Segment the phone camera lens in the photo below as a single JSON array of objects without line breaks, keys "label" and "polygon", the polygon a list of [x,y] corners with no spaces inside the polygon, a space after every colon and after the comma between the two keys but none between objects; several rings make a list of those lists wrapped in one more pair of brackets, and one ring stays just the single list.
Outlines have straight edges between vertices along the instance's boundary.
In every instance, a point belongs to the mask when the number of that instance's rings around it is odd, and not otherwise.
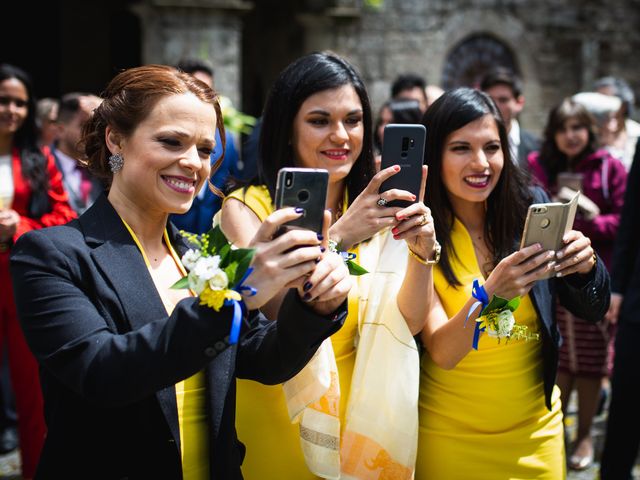
[{"label": "phone camera lens", "polygon": [[285,177],[285,187],[289,188],[291,187],[293,182],[292,175],[291,173],[287,173]]},{"label": "phone camera lens", "polygon": [[302,203],[304,203],[308,201],[310,196],[309,192],[306,190],[300,190],[298,193],[298,200]]}]

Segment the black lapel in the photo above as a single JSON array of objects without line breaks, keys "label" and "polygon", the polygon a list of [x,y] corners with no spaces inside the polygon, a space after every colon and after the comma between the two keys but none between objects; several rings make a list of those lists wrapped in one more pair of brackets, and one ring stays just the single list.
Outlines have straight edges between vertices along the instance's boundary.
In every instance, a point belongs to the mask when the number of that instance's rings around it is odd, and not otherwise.
[{"label": "black lapel", "polygon": [[[141,253],[119,216],[103,193],[88,211],[79,218],[88,245],[93,246],[92,257],[111,284],[121,302],[126,322],[130,325],[132,330],[138,329],[150,322],[167,316],[167,312],[150,275]],[[172,385],[155,393],[177,445],[180,445],[180,440],[175,389]]]}]

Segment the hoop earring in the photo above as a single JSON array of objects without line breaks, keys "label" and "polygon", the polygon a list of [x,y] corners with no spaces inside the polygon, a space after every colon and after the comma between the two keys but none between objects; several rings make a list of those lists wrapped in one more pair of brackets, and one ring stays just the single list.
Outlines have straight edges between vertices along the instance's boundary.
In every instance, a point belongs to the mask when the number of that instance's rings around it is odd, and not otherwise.
[{"label": "hoop earring", "polygon": [[109,157],[108,162],[111,172],[115,174],[115,173],[119,171],[123,168],[124,160],[123,156],[119,153],[114,153],[116,154],[113,154]]}]

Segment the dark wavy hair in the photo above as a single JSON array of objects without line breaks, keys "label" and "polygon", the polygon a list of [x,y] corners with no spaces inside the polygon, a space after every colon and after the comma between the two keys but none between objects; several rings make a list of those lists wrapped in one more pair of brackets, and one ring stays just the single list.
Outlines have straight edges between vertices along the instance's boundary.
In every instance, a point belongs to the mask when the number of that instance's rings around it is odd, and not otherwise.
[{"label": "dark wavy hair", "polygon": [[343,58],[331,52],[314,52],[298,59],[285,68],[274,83],[268,96],[263,113],[259,149],[258,175],[250,183],[256,185],[265,184],[274,199],[278,170],[284,167],[295,167],[293,151],[289,143],[292,133],[294,119],[304,101],[316,93],[349,85],[353,86],[362,104],[364,133],[362,149],[346,179],[349,206],[367,185],[374,174],[372,142],[372,117],[370,101],[363,82],[353,66]]},{"label": "dark wavy hair", "polygon": [[[585,106],[569,98],[565,98],[549,112],[547,123],[544,130],[544,137],[540,152],[540,162],[548,177],[549,185],[555,185],[558,173],[569,170],[571,166],[578,163],[596,151],[598,147],[596,120]],[[568,119],[573,119],[588,130],[589,139],[585,149],[574,159],[570,162],[567,156],[558,149],[555,140],[556,133],[564,128],[564,124]]]},{"label": "dark wavy hair", "polygon": [[23,84],[27,92],[28,114],[23,124],[16,132],[13,138],[13,146],[18,149],[20,156],[22,175],[28,182],[31,189],[31,196],[28,207],[29,217],[38,218],[51,211],[52,207],[48,193],[50,185],[47,170],[47,159],[38,144],[38,129],[36,123],[36,103],[31,76],[24,70],[11,64],[3,63],[0,67],[0,82],[10,79],[16,79]]},{"label": "dark wavy hair", "polygon": [[454,214],[448,191],[442,180],[442,168],[444,148],[448,136],[453,132],[486,115],[491,115],[497,126],[504,159],[504,166],[494,189],[488,197],[486,219],[484,234],[493,251],[492,264],[496,265],[500,260],[514,251],[515,237],[522,231],[528,206],[531,202],[531,195],[528,189],[527,177],[511,159],[507,132],[499,111],[491,97],[476,89],[461,87],[446,92],[431,105],[421,120],[427,131],[427,138],[425,146],[425,162],[429,167],[425,198],[425,202],[431,209],[434,220],[437,238],[442,245],[442,252],[440,266],[448,282],[453,285],[462,285],[451,268],[450,255],[456,255],[451,236],[454,220]]},{"label": "dark wavy hair", "polygon": [[[86,165],[91,172],[110,186],[113,175],[108,164],[108,159],[111,154],[105,142],[105,132],[107,126],[126,137],[131,136],[140,123],[144,121],[159,101],[168,96],[190,92],[194,94],[197,98],[214,106],[217,119],[217,126],[222,142],[223,152],[225,145],[225,134],[223,120],[217,94],[205,84],[189,74],[170,66],[162,65],[146,65],[125,70],[114,77],[101,96],[103,100],[83,127],[81,143],[84,147],[87,159],[79,161]],[[223,160],[223,154],[211,168],[211,177]],[[210,188],[217,192],[210,182]]]}]

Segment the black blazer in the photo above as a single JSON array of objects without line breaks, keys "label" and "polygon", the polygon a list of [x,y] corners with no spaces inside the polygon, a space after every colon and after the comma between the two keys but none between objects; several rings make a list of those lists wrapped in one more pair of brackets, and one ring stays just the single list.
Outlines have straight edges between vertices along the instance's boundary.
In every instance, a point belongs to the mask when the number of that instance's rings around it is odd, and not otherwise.
[{"label": "black blazer", "polygon": [[[211,479],[242,479],[240,468],[245,448],[237,441],[235,429],[235,376],[270,384],[281,383],[297,373],[308,361],[323,340],[340,328],[346,314],[346,301],[334,316],[321,317],[308,308],[293,290],[286,296],[278,322],[268,322],[258,311],[248,313],[239,345],[229,346],[227,340],[232,314],[230,306],[217,313],[192,298],[182,300],[168,316],[137,246],[104,194],[82,217],[63,226],[33,231],[22,236],[12,250],[11,267],[19,316],[28,344],[39,361],[48,432],[36,478],[181,479],[179,429],[174,384],[204,369],[206,377]],[[169,223],[170,241],[180,255],[187,247],[175,228]]]},{"label": "black blazer", "polygon": [[[554,277],[550,279],[536,282],[530,292],[533,304],[543,326],[541,333],[543,361],[543,375],[546,407],[551,410],[551,396],[556,378],[558,363],[558,353],[562,340],[557,325],[555,311],[556,299],[573,314],[589,322],[597,322],[602,320],[609,306],[610,300],[610,281],[608,272],[602,260],[598,256],[596,266],[586,275],[576,274],[558,278]],[[541,187],[533,187],[533,203],[549,202],[549,198]]]},{"label": "black blazer", "polygon": [[615,244],[612,265],[612,291],[624,295],[619,318],[619,323],[640,323],[640,266],[640,147],[639,141],[627,180],[623,209]]}]

